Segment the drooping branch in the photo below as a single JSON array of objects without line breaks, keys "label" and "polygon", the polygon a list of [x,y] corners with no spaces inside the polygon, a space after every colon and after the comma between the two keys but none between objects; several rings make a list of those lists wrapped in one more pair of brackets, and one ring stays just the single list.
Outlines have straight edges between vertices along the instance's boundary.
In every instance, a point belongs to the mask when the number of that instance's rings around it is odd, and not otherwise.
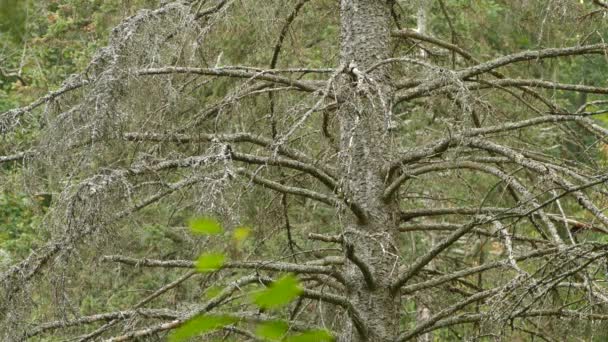
[{"label": "drooping branch", "polygon": [[18,124],[20,117],[24,114],[32,111],[42,105],[50,102],[64,94],[82,87],[88,84],[88,80],[76,79],[70,79],[64,83],[62,87],[56,91],[52,91],[24,107],[12,109],[6,112],[0,114],[0,133],[6,133]]},{"label": "drooping branch", "polygon": [[348,198],[338,189],[336,181],[329,175],[313,165],[279,157],[262,157],[255,155],[242,153],[231,150],[230,155],[232,160],[250,164],[265,165],[273,165],[280,166],[308,173],[322,182],[326,187],[337,195],[353,213],[360,220],[364,221],[366,218],[366,214],[357,203],[355,203]]},{"label": "drooping branch", "polygon": [[354,324],[357,330],[361,336],[365,338],[369,335],[368,330],[367,323],[361,318],[363,317],[354,306],[344,297],[333,294],[310,290],[304,288],[302,295],[303,297],[318,300],[340,306],[345,309],[348,313]]},{"label": "drooping branch", "polygon": [[373,291],[376,287],[376,282],[370,269],[368,265],[355,254],[354,246],[350,244],[346,243],[345,245],[346,253],[346,257],[352,262],[356,265],[361,272],[368,288]]},{"label": "drooping branch", "polygon": [[[18,279],[21,281],[27,281],[39,272],[52,258],[63,250],[72,246],[86,236],[92,233],[90,229],[85,229],[78,227],[82,229],[74,230],[73,234],[62,236],[46,244],[42,247],[34,251],[26,258],[17,264],[12,266],[4,272],[0,274],[0,283],[8,287],[17,286],[13,283]],[[164,189],[125,209],[114,214],[111,218],[107,220],[106,224],[110,224],[124,218],[133,213],[144,208],[177,191],[208,179],[208,177],[213,177],[213,174],[206,176],[189,178],[169,184]]]},{"label": "drooping branch", "polygon": [[[578,190],[575,186],[565,179],[556,174],[553,170],[533,160],[526,158],[520,153],[510,148],[488,141],[477,139],[472,139],[467,143],[471,146],[490,151],[508,157],[514,162],[548,177],[554,182],[562,187],[576,198],[579,205],[590,212],[602,222],[606,226],[608,226],[608,217],[605,216],[600,209],[595,206],[579,188]],[[602,183],[602,181],[598,181],[594,185]]]}]

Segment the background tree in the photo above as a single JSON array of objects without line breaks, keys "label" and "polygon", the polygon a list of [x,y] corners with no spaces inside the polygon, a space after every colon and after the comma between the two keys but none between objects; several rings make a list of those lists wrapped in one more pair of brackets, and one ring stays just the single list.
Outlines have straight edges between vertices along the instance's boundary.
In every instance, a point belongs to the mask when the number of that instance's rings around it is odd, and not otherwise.
[{"label": "background tree", "polygon": [[[41,35],[40,51],[62,53],[62,58],[46,58],[43,67],[34,67],[35,53],[8,54],[0,126],[4,136],[2,164],[7,196],[24,199],[19,214],[1,213],[22,223],[3,242],[6,258],[23,260],[2,266],[2,324],[5,340],[73,338],[77,340],[154,338],[180,327],[173,339],[197,331],[242,340],[318,337],[326,330],[342,341],[404,341],[413,339],[526,338],[533,336],[549,340],[606,338],[606,238],[608,219],[605,215],[605,107],[606,35],[604,2],[452,1],[317,0],[249,2],[237,0],[121,3],[70,1],[11,4],[27,15],[32,8],[44,9],[46,16],[31,21],[33,27],[10,31],[14,51]],[[105,47],[97,50],[104,37],[85,37],[139,6],[154,8],[136,12],[113,29]],[[298,297],[289,305],[266,302],[265,297]],[[78,69],[56,89],[44,89]],[[53,38],[69,42],[55,48]],[[21,240],[21,249],[7,248]]]}]

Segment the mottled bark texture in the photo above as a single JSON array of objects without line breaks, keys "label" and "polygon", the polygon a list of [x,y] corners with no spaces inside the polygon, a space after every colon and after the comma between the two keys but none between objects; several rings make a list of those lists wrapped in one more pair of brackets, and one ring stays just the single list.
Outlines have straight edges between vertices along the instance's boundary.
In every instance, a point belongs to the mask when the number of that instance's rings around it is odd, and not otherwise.
[{"label": "mottled bark texture", "polygon": [[340,146],[341,152],[340,167],[343,178],[342,188],[345,193],[362,208],[365,214],[364,218],[352,218],[345,227],[344,240],[347,261],[345,268],[348,297],[366,327],[358,326],[356,319],[345,327],[339,341],[389,341],[397,335],[399,324],[399,300],[390,290],[391,280],[395,277],[398,254],[396,250],[397,214],[396,206],[382,199],[390,147],[391,98],[393,91],[387,65],[379,66],[367,72],[375,64],[389,57],[390,45],[390,8],[386,1],[376,0],[341,0],[341,63],[347,70],[339,83],[339,94],[342,101],[339,111],[341,141]]}]

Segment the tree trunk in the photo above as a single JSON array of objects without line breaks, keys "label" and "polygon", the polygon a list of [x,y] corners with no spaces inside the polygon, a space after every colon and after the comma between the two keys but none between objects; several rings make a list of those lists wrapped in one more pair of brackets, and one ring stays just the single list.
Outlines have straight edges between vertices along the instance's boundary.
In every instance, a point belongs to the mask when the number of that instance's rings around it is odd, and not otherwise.
[{"label": "tree trunk", "polygon": [[347,68],[339,80],[338,90],[341,106],[338,112],[340,123],[340,166],[342,178],[342,190],[364,211],[364,217],[350,218],[344,232],[344,241],[347,260],[345,267],[347,286],[347,297],[353,305],[352,320],[345,325],[340,341],[390,341],[397,335],[399,324],[399,298],[390,292],[390,281],[396,276],[398,261],[396,228],[398,215],[395,204],[382,198],[386,180],[386,167],[390,153],[390,132],[391,106],[390,99],[394,90],[389,77],[387,64],[365,71],[387,57],[390,50],[390,7],[385,0],[341,0],[341,65]]},{"label": "tree trunk", "polygon": [[[418,0],[416,4],[417,8],[417,15],[416,13],[417,21],[417,32],[426,36],[427,32],[427,20],[429,12],[429,8],[432,1],[426,0]],[[419,56],[423,59],[427,57],[427,53],[422,47],[419,51]]]}]

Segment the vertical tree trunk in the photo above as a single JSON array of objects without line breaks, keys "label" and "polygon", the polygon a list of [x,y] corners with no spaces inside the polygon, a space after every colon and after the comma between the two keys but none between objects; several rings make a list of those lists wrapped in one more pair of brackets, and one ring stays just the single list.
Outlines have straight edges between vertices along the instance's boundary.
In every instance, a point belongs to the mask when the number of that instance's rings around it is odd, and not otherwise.
[{"label": "vertical tree trunk", "polygon": [[[431,2],[430,0],[419,0],[416,2],[417,10],[417,15],[416,13],[417,21],[417,29],[418,33],[425,35],[427,34],[427,20],[430,6]],[[427,52],[421,48],[420,51],[420,58],[427,58]]]},{"label": "vertical tree trunk", "polygon": [[384,171],[389,157],[390,145],[390,99],[394,92],[388,72],[389,68],[386,64],[365,73],[369,68],[378,62],[387,58],[390,50],[390,27],[391,21],[389,4],[384,0],[341,0],[341,63],[347,70],[339,81],[339,93],[342,104],[339,110],[341,149],[340,163],[343,191],[365,211],[365,218],[352,219],[347,223],[344,233],[344,241],[347,258],[345,268],[348,296],[365,328],[352,321],[346,324],[340,341],[390,341],[397,335],[399,324],[399,299],[389,290],[390,282],[396,275],[398,262],[396,247],[396,206],[382,199],[386,178]]}]

